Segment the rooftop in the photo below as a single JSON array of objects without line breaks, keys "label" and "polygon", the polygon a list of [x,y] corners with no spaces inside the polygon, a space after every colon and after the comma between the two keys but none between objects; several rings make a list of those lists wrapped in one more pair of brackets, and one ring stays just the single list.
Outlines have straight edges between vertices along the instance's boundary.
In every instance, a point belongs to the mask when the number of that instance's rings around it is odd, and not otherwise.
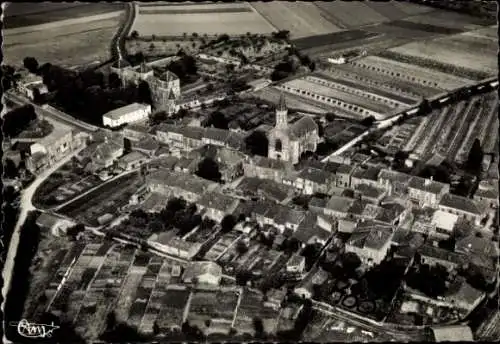
[{"label": "rooftop", "polygon": [[332,196],[329,200],[326,206],[326,208],[334,211],[343,212],[347,212],[355,201],[354,199],[345,197],[337,196]]},{"label": "rooftop", "polygon": [[419,177],[413,177],[409,183],[409,187],[415,189],[435,194],[439,194],[443,191],[443,189],[448,185],[443,183]]},{"label": "rooftop", "polygon": [[360,184],[355,186],[355,191],[359,192],[365,197],[373,198],[377,199],[384,195],[385,191],[383,189],[375,187],[370,185],[364,184]]},{"label": "rooftop", "polygon": [[451,232],[456,224],[459,217],[457,215],[442,211],[438,210],[434,214],[432,218],[432,223],[438,228],[444,229]]},{"label": "rooftop", "polygon": [[145,155],[141,153],[133,151],[121,157],[121,160],[125,162],[125,163],[129,163],[137,161],[145,158]]},{"label": "rooftop", "polygon": [[474,342],[473,334],[469,326],[459,325],[451,325],[453,326],[433,327],[432,330],[436,342]]},{"label": "rooftop", "polygon": [[340,164],[340,166],[338,166],[338,168],[336,172],[338,174],[351,174],[355,167],[351,165],[345,164]]},{"label": "rooftop", "polygon": [[391,240],[393,233],[392,227],[383,226],[372,223],[368,224],[366,225],[358,225],[354,230],[352,234],[347,243],[352,246],[363,248],[368,248],[377,250],[382,248],[387,242]]},{"label": "rooftop", "polygon": [[197,203],[201,206],[206,208],[210,208],[222,211],[227,212],[232,205],[237,201],[237,199],[217,192],[207,192],[199,199]]},{"label": "rooftop", "polygon": [[314,120],[310,117],[309,116],[305,116],[300,119],[294,123],[293,123],[289,129],[290,130],[290,134],[292,137],[294,136],[298,138],[302,137],[311,132],[314,131],[318,132],[318,126]]},{"label": "rooftop", "polygon": [[413,176],[407,174],[391,170],[386,169],[382,169],[377,177],[382,180],[388,180],[392,182],[396,182],[404,184],[408,184]]},{"label": "rooftop", "polygon": [[135,103],[133,103],[128,105],[112,110],[102,116],[107,117],[113,119],[118,119],[122,117],[123,116],[136,111],[143,110],[150,108],[150,105]]},{"label": "rooftop", "polygon": [[464,255],[460,254],[428,244],[424,244],[419,250],[419,254],[424,257],[429,257],[440,260],[445,261],[459,265],[466,262],[466,258]]},{"label": "rooftop", "polygon": [[279,170],[285,170],[290,168],[290,166],[286,161],[280,160],[276,160],[267,158],[267,157],[256,156],[252,158],[254,162],[257,166],[264,168],[274,169]]},{"label": "rooftop", "polygon": [[41,144],[43,146],[49,146],[63,137],[71,133],[72,132],[72,128],[71,127],[60,122],[55,122],[49,119],[45,119],[48,120],[53,127],[53,129],[50,134],[44,137],[37,141],[37,143]]},{"label": "rooftop", "polygon": [[448,207],[449,208],[455,209],[469,213],[478,215],[482,214],[475,202],[471,199],[464,197],[451,194],[445,194],[440,202],[440,206]]},{"label": "rooftop", "polygon": [[319,184],[324,184],[334,179],[334,175],[326,171],[314,168],[306,168],[299,172],[298,178],[301,178],[305,180],[309,180]]}]

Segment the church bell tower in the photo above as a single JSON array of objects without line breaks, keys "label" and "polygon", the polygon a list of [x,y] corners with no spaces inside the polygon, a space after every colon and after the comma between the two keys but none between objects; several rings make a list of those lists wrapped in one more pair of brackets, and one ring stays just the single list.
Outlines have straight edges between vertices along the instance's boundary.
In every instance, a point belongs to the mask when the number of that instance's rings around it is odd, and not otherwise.
[{"label": "church bell tower", "polygon": [[282,93],[281,93],[278,106],[277,105],[276,112],[276,128],[284,129],[287,128],[288,123],[288,119],[287,117],[288,111],[286,106],[284,94]]}]

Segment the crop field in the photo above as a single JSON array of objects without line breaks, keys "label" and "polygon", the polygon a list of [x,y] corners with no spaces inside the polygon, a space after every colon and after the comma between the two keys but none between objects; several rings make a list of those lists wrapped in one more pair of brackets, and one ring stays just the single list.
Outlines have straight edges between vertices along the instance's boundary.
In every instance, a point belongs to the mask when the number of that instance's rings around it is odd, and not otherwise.
[{"label": "crop field", "polygon": [[390,51],[407,57],[410,59],[414,58],[428,60],[432,69],[432,61],[437,61],[437,64],[447,65],[461,69],[470,70],[483,73],[489,75],[496,75],[498,72],[497,47],[496,43],[493,39],[476,37],[464,34],[460,34],[431,40],[411,43],[391,49]]},{"label": "crop field", "polygon": [[273,331],[273,326],[265,326],[266,323],[273,322],[264,320],[275,320],[276,324],[279,313],[279,311],[266,307],[263,304],[262,294],[252,290],[244,290],[241,299],[236,316],[235,327],[239,332],[253,333],[253,321],[254,317],[258,317],[263,320],[265,329],[269,333]]},{"label": "crop field", "polygon": [[254,2],[250,3],[252,7],[275,27],[280,30],[286,30],[290,31],[290,38],[295,39],[340,31],[342,27],[336,25],[323,15],[321,8],[317,7],[315,3],[309,2],[299,2],[274,1],[270,2]]},{"label": "crop field", "polygon": [[199,291],[193,292],[192,298],[190,304],[188,319],[191,320],[200,320],[204,321],[207,319],[222,319],[232,321],[239,296],[239,292],[232,290],[225,291],[219,290],[221,291]]},{"label": "crop field", "polygon": [[185,5],[169,6],[156,6],[140,7],[138,16],[134,22],[132,29],[138,32],[140,36],[181,36],[185,33],[189,35],[193,33],[201,33],[209,35],[227,34],[230,35],[241,35],[250,32],[257,34],[266,34],[276,31],[270,24],[248,5],[243,3],[235,4],[199,4],[195,5],[191,4],[186,7]]},{"label": "crop field", "polygon": [[485,26],[497,24],[488,19],[471,16],[451,11],[435,10],[434,11],[420,15],[412,16],[405,19],[415,23],[426,24],[460,30],[464,31],[480,29]]},{"label": "crop field", "polygon": [[5,29],[10,29],[41,24],[63,20],[85,17],[102,14],[110,12],[120,11],[124,8],[124,4],[119,2],[113,3],[99,2],[101,3],[79,3],[75,2],[67,3],[54,3],[46,2],[34,4],[26,3],[18,3],[14,2],[9,4],[5,12],[4,21]]},{"label": "crop field", "polygon": [[353,62],[354,65],[373,70],[377,72],[389,75],[397,80],[398,79],[406,80],[421,86],[438,90],[452,90],[467,85],[471,81],[463,78],[418,66],[377,56],[369,56]]},{"label": "crop field", "polygon": [[303,38],[295,39],[293,42],[298,49],[309,49],[320,46],[341,46],[346,43],[351,45],[362,40],[366,39],[370,39],[375,37],[380,34],[362,30],[348,30],[340,32],[331,33],[314,36]]},{"label": "crop field", "polygon": [[[95,61],[104,61],[109,59],[109,45],[119,26],[122,12],[111,12],[104,14],[81,18],[71,19],[32,26],[21,27],[4,30],[4,40],[3,44],[4,58],[4,63],[16,66],[22,65],[23,59],[27,56],[35,57],[41,64],[48,62],[68,67],[91,63]],[[43,40],[39,32],[43,30]]]}]

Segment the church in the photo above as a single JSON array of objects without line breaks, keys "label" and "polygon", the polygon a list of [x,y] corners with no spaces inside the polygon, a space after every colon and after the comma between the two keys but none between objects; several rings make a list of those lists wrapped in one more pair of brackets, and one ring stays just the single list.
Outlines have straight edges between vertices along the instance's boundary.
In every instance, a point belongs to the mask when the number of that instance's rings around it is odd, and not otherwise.
[{"label": "church", "polygon": [[319,141],[318,126],[311,117],[306,116],[291,124],[288,123],[288,110],[286,106],[284,95],[282,93],[276,111],[276,122],[275,126],[269,133],[268,138],[269,142],[268,151],[268,157],[272,159],[288,161],[297,165],[302,154],[307,151],[315,152]]}]

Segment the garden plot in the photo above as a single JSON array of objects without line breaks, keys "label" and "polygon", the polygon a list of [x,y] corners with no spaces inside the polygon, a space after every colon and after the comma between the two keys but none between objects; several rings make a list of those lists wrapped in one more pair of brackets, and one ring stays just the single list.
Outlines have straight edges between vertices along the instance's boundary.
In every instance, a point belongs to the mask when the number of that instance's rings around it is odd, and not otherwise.
[{"label": "garden plot", "polygon": [[257,291],[245,289],[242,294],[240,303],[238,308],[234,326],[239,333],[245,333],[254,334],[254,329],[253,322],[254,318],[258,318],[262,319],[264,326],[264,330],[268,333],[273,333],[276,329],[278,322],[279,310],[277,310],[264,306],[263,301],[263,295]]},{"label": "garden plot", "polygon": [[342,29],[330,21],[324,16],[321,9],[317,7],[315,3],[299,2],[273,1],[271,2],[251,2],[251,6],[276,28],[280,30],[286,30],[290,31],[290,37],[293,39],[336,32]]},{"label": "garden plot", "polygon": [[133,25],[132,29],[138,32],[140,36],[181,36],[185,33],[189,34],[194,33],[205,33],[208,35],[226,34],[231,35],[241,35],[250,32],[260,34],[267,34],[276,30],[259,14],[246,4],[200,4],[187,6],[182,5],[174,6],[154,6],[140,9],[139,14]]},{"label": "garden plot", "polygon": [[206,260],[214,261],[218,259],[224,252],[238,240],[241,234],[236,232],[231,232],[223,235],[210,249],[206,254],[205,257]]},{"label": "garden plot", "polygon": [[436,89],[451,90],[465,86],[471,83],[470,80],[439,72],[410,64],[392,60],[377,56],[369,56],[352,63],[365,68],[371,69],[379,73],[387,74],[396,79],[402,79],[426,87]]},{"label": "garden plot", "polygon": [[161,310],[158,316],[156,321],[161,329],[165,329],[175,327],[181,327],[183,320],[183,316],[185,308],[187,307],[191,292],[187,289],[183,287],[178,288],[180,289],[168,288],[164,296],[163,297]]},{"label": "garden plot", "polygon": [[188,322],[195,324],[199,323],[203,329],[205,320],[219,320],[232,323],[240,292],[239,290],[219,290],[215,291],[197,291],[193,292],[189,308]]},{"label": "garden plot", "polygon": [[[83,18],[72,19],[45,24],[8,30],[4,30],[4,40],[3,44],[4,56],[4,63],[16,66],[22,65],[23,59],[27,56],[35,57],[41,64],[48,62],[59,65],[69,67],[91,63],[95,61],[104,61],[109,59],[109,45],[119,26],[123,12],[112,12],[106,14]],[[43,29],[43,39],[40,39],[40,33]]]},{"label": "garden plot", "polygon": [[[498,74],[498,63],[496,53],[493,52],[493,47],[490,40],[478,40],[472,44],[476,47],[472,49],[465,43],[457,43],[462,39],[466,41],[469,40],[466,35],[464,39],[461,35],[434,39],[432,40],[412,43],[391,49],[391,52],[399,53],[405,56],[415,57],[432,61],[434,60],[441,64],[463,68],[469,70],[482,72],[492,76]],[[428,67],[432,68],[432,64]]]},{"label": "garden plot", "polygon": [[426,24],[465,31],[480,29],[488,25],[494,25],[495,23],[490,20],[450,11],[435,10],[431,12],[406,18],[405,20],[422,24]]}]

